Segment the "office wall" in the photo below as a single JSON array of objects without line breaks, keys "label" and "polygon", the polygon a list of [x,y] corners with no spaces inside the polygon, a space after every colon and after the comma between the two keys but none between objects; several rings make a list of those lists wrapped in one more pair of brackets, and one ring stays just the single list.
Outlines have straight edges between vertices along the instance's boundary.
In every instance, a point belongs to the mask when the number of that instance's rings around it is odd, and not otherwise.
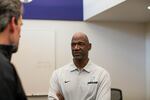
[{"label": "office wall", "polygon": [[147,100],[150,100],[150,22],[147,26],[147,30],[146,39],[146,72],[147,86]]},{"label": "office wall", "polygon": [[[115,23],[83,23],[77,24],[78,23],[70,25],[66,25],[66,27],[76,27],[76,31],[83,31],[88,34],[93,44],[93,48],[90,53],[90,56],[92,60],[93,61],[99,65],[103,66],[105,68],[110,72],[112,79],[112,87],[114,87],[119,88],[123,90],[124,98],[124,100],[145,100],[145,42],[144,27],[141,25],[135,24]],[[58,30],[59,31],[57,32],[62,34],[57,34],[56,39],[57,39],[56,44],[56,66],[58,67],[63,65],[68,62],[71,58],[69,54],[70,53],[71,55],[70,48],[70,39],[72,35],[71,28],[68,30],[71,32],[66,33],[66,31],[62,31],[65,29],[63,28]],[[64,40],[61,40],[63,36]]]},{"label": "office wall", "polygon": [[[91,42],[92,42],[92,49],[90,52],[90,57],[92,61],[108,70],[111,76],[112,82],[112,87],[118,88],[122,89],[124,98],[124,100],[145,100],[146,94],[146,88],[145,83],[146,85],[145,72],[145,36],[144,31],[145,33],[145,29],[144,25],[140,24],[126,23],[119,23],[107,22],[103,23],[97,22],[89,23],[74,21],[39,21],[39,25],[41,23],[47,23],[44,25],[50,25],[45,27],[49,27],[54,30],[55,34],[55,62],[56,68],[58,68],[72,61],[72,58],[70,48],[70,44],[71,38],[74,32],[82,31],[83,32],[87,33]],[[29,100],[47,100],[47,97],[29,97]],[[32,25],[33,22],[34,24],[34,21],[30,20]],[[25,19],[24,24],[26,21]],[[41,42],[43,41],[38,41]]]},{"label": "office wall", "polygon": [[31,95],[46,95],[48,91],[49,83],[49,79],[52,73],[55,68],[55,34],[52,28],[50,26],[49,28],[49,23],[43,22],[45,23],[34,21],[25,21],[22,28],[21,35],[19,50],[18,49],[19,52],[13,55],[12,59],[13,65],[14,63],[16,67],[22,81],[25,91],[28,96]]}]

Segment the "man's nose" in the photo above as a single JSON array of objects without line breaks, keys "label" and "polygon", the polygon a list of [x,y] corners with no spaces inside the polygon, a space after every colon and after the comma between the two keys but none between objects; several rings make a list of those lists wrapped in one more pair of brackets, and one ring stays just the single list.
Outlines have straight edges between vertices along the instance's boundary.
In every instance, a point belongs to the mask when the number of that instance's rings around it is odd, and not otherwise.
[{"label": "man's nose", "polygon": [[74,48],[76,49],[74,50],[78,50],[80,48],[79,45],[76,44]]}]

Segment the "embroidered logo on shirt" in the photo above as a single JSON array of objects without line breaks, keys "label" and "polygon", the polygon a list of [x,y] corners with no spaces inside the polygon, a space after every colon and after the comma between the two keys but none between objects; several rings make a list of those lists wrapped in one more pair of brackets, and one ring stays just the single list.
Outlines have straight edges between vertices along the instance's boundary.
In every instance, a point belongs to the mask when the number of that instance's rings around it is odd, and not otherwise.
[{"label": "embroidered logo on shirt", "polygon": [[65,79],[64,83],[69,83],[71,81],[66,81]]},{"label": "embroidered logo on shirt", "polygon": [[97,84],[98,82],[95,77],[96,76],[92,76],[89,81],[88,84]]},{"label": "embroidered logo on shirt", "polygon": [[99,82],[95,81],[96,82],[92,81],[94,82],[88,82],[88,84],[97,84]]}]

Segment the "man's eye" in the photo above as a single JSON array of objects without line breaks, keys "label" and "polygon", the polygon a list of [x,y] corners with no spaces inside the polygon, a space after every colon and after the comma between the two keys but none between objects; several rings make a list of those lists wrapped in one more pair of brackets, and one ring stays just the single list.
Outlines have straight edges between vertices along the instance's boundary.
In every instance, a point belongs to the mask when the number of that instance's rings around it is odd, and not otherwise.
[{"label": "man's eye", "polygon": [[73,46],[76,45],[72,43],[71,45]]},{"label": "man's eye", "polygon": [[86,45],[83,43],[79,43],[79,45]]}]

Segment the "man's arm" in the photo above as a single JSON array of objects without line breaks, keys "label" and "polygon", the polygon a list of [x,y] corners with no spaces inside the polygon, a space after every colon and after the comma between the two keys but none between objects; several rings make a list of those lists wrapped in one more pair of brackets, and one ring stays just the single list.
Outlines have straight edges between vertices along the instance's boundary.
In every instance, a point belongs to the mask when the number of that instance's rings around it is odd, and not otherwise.
[{"label": "man's arm", "polygon": [[111,100],[111,82],[110,78],[109,73],[104,71],[101,77],[100,78],[99,82],[99,86],[96,98],[96,100]]},{"label": "man's arm", "polygon": [[60,92],[57,92],[56,94],[59,100],[65,100],[63,96]]}]

